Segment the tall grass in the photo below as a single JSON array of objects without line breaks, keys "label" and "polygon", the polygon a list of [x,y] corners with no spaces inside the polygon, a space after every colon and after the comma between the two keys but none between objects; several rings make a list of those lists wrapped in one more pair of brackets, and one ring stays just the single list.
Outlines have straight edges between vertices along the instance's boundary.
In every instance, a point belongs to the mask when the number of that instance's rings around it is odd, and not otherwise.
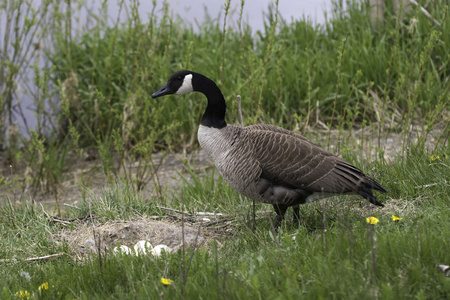
[{"label": "tall grass", "polygon": [[[177,137],[166,131],[160,133],[159,140],[175,147],[180,147],[190,142],[195,130],[195,125],[204,106],[201,96],[190,95],[187,101],[167,101],[163,103],[149,99],[148,95],[162,84],[170,73],[178,69],[192,67],[196,71],[204,73],[218,82],[228,100],[232,100],[234,95],[241,94],[246,118],[254,122],[263,121],[295,127],[295,114],[306,116],[311,114],[312,104],[319,100],[320,117],[334,126],[343,123],[337,115],[344,117],[349,113],[353,115],[351,127],[361,122],[382,122],[384,127],[387,120],[393,120],[393,126],[403,130],[401,124],[409,123],[429,114],[434,114],[439,103],[448,103],[447,92],[449,73],[447,48],[450,42],[444,32],[449,29],[444,2],[437,1],[427,9],[443,25],[439,28],[419,10],[414,10],[404,18],[397,18],[392,7],[385,8],[385,24],[377,30],[371,28],[368,5],[364,3],[348,3],[346,10],[336,2],[332,15],[325,25],[313,26],[305,20],[278,24],[276,13],[268,14],[265,30],[254,35],[247,26],[239,33],[230,28],[224,30],[219,22],[205,23],[197,32],[181,23],[174,22],[165,15],[151,14],[149,24],[142,24],[139,15],[126,24],[117,24],[112,28],[94,28],[69,44],[71,61],[67,61],[67,50],[59,43],[58,50],[52,57],[58,76],[62,82],[71,71],[84,80],[78,89],[84,95],[77,120],[87,132],[82,135],[85,143],[93,144],[97,134],[106,138],[124,121],[116,115],[122,111],[130,92],[137,93],[141,91],[139,108],[146,102],[150,103],[149,115],[156,109],[164,124],[177,120],[181,125]],[[365,103],[362,98],[371,81],[375,92],[381,103]],[[340,58],[338,54],[343,39],[348,40]],[[104,96],[104,102],[94,95],[89,89],[98,91]],[[236,107],[233,101],[229,101],[230,112],[235,113]],[[365,119],[362,120],[361,108],[367,105]],[[245,52],[245,56],[234,55],[240,49]],[[93,112],[91,102],[97,103],[98,109]],[[229,114],[230,123],[237,119]],[[382,105],[381,116],[376,116]]]},{"label": "tall grass", "polygon": [[[406,13],[396,12],[390,0],[386,2],[383,26],[371,27],[369,5],[365,2],[333,2],[332,14],[323,25],[314,25],[304,18],[286,23],[277,13],[276,4],[265,13],[265,30],[254,32],[244,24],[239,24],[239,29],[226,25],[230,12],[230,1],[225,2],[225,15],[223,23],[218,20],[206,21],[196,30],[179,19],[171,19],[167,5],[158,12],[155,3],[146,23],[139,13],[139,1],[119,2],[119,11],[129,11],[130,19],[108,21],[106,1],[99,12],[93,12],[85,2],[71,3],[49,2],[37,11],[26,10],[23,1],[14,2],[6,1],[2,14],[16,14],[17,18],[7,18],[8,31],[5,37],[1,75],[3,79],[0,117],[3,122],[0,131],[3,142],[9,126],[8,162],[23,160],[32,168],[29,173],[33,187],[57,194],[62,173],[67,164],[65,153],[74,148],[79,160],[83,155],[82,149],[93,148],[99,153],[104,172],[109,181],[124,180],[139,190],[150,181],[158,168],[151,156],[154,151],[195,150],[197,124],[205,105],[202,95],[191,94],[182,100],[154,100],[149,96],[164,83],[170,73],[186,67],[202,73],[217,81],[228,101],[228,122],[237,123],[237,106],[234,97],[241,94],[245,124],[264,122],[300,130],[309,135],[317,121],[328,128],[328,146],[331,128],[338,128],[340,140],[344,129],[369,127],[378,132],[378,148],[391,131],[409,132],[411,124],[419,125],[422,146],[433,128],[442,128],[448,123],[449,37],[448,7],[444,1],[435,1],[426,8],[440,26],[424,14],[418,7]],[[20,66],[34,68],[34,96],[38,126],[35,134],[29,132],[31,142],[24,138],[20,149],[20,135],[12,119],[12,96],[17,93],[17,82]],[[44,50],[53,67],[41,69],[20,43],[10,50],[8,37],[24,38],[41,30],[53,43]],[[80,27],[74,21],[82,10],[88,11],[87,26]],[[20,31],[13,31],[14,21],[27,25]],[[445,142],[448,131],[447,127],[438,139]],[[137,173],[130,170],[137,159],[139,165]],[[40,29],[43,24],[51,24],[51,30]],[[246,2],[241,2],[241,17]],[[11,51],[17,55],[6,56]]]},{"label": "tall grass", "polygon": [[[42,135],[43,127],[49,119],[44,110],[44,102],[51,100],[51,95],[45,91],[39,77],[40,73],[36,73],[34,77],[35,88],[30,87],[31,83],[27,81],[28,74],[40,65],[44,65],[43,60],[43,48],[48,41],[49,34],[48,21],[51,17],[51,5],[49,1],[45,1],[39,8],[22,1],[0,1],[0,16],[2,23],[0,46],[0,150],[6,150],[6,155],[11,164],[20,160],[19,150],[21,133],[17,120],[21,119],[23,125],[28,132],[31,128],[24,113],[25,109],[21,102],[25,96],[31,99],[36,109],[37,117],[37,133]],[[48,83],[49,77],[43,79]]]}]

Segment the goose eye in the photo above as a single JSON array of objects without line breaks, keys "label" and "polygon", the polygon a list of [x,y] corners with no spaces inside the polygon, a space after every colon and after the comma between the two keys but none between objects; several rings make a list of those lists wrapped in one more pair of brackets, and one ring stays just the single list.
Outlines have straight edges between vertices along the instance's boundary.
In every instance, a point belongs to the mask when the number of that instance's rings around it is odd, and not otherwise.
[{"label": "goose eye", "polygon": [[177,80],[182,81],[183,80],[183,76],[179,76],[178,75]]}]

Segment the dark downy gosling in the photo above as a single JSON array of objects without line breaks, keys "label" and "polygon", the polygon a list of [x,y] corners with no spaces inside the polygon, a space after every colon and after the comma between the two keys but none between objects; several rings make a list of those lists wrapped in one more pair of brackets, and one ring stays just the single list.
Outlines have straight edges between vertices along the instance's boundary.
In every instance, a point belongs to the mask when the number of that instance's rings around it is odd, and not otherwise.
[{"label": "dark downy gosling", "polygon": [[254,200],[273,205],[276,213],[275,222],[275,229],[279,226],[285,215],[287,208],[292,206],[294,211],[294,221],[297,225],[299,221],[299,205],[312,202],[316,200],[339,194],[359,194],[373,204],[383,206],[373,194],[372,190],[387,192],[380,184],[340,157],[331,153],[300,135],[277,126],[261,124],[242,127],[229,125],[225,122],[226,104],[222,93],[214,81],[201,74],[186,70],[174,72],[163,87],[152,95],[153,98],[174,94],[182,94],[195,91],[203,93],[207,98],[208,103],[200,124],[198,132],[198,139],[201,146],[208,154],[227,183],[233,188],[242,194]]}]

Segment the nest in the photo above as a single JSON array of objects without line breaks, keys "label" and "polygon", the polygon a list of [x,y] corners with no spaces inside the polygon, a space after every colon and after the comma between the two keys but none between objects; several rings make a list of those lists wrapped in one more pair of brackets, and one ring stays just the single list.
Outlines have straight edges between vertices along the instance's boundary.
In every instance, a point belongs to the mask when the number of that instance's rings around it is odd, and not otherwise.
[{"label": "nest", "polygon": [[138,220],[126,221],[114,221],[94,226],[88,223],[82,223],[76,226],[73,230],[65,229],[55,236],[56,240],[62,242],[66,242],[72,252],[78,256],[85,256],[91,252],[98,253],[99,250],[110,252],[116,245],[125,245],[131,248],[140,240],[147,240],[153,245],[163,244],[169,246],[174,252],[183,246],[183,240],[185,246],[194,248],[205,245],[210,238],[205,238],[199,229],[188,225],[180,226],[176,224],[158,220],[154,220],[143,217]]},{"label": "nest", "polygon": [[208,245],[211,240],[215,239],[220,235],[224,236],[224,232],[218,232],[217,227],[211,228],[200,222],[193,223],[188,221],[182,223],[172,217],[171,222],[167,218],[142,216],[138,219],[127,221],[113,221],[100,224],[94,224],[90,221],[81,222],[71,229],[67,227],[55,235],[55,240],[60,243],[67,243],[71,251],[75,256],[82,257],[86,256],[90,253],[107,252],[111,252],[113,248],[119,245],[124,245],[132,248],[138,241],[145,240],[149,242],[154,246],[161,244],[169,246],[174,253],[183,246],[183,242],[185,248],[196,248]]}]

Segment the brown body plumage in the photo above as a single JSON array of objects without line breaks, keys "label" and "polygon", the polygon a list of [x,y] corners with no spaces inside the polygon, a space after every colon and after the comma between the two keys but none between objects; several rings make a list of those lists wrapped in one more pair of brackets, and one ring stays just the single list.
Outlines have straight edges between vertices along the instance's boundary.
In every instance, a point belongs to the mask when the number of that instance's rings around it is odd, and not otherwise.
[{"label": "brown body plumage", "polygon": [[298,205],[310,202],[337,194],[359,194],[374,204],[382,206],[373,195],[372,190],[387,192],[381,185],[367,176],[361,171],[340,157],[329,152],[300,135],[276,126],[262,124],[248,126],[243,128],[226,124],[224,119],[226,107],[224,97],[214,82],[200,74],[189,71],[181,71],[173,74],[165,86],[152,96],[157,97],[167,94],[183,93],[193,91],[203,92],[208,97],[208,105],[199,128],[198,137],[200,145],[208,154],[227,183],[242,194],[254,200],[273,205],[277,213],[276,226],[281,222],[288,207],[294,206],[294,218],[298,222]]}]

